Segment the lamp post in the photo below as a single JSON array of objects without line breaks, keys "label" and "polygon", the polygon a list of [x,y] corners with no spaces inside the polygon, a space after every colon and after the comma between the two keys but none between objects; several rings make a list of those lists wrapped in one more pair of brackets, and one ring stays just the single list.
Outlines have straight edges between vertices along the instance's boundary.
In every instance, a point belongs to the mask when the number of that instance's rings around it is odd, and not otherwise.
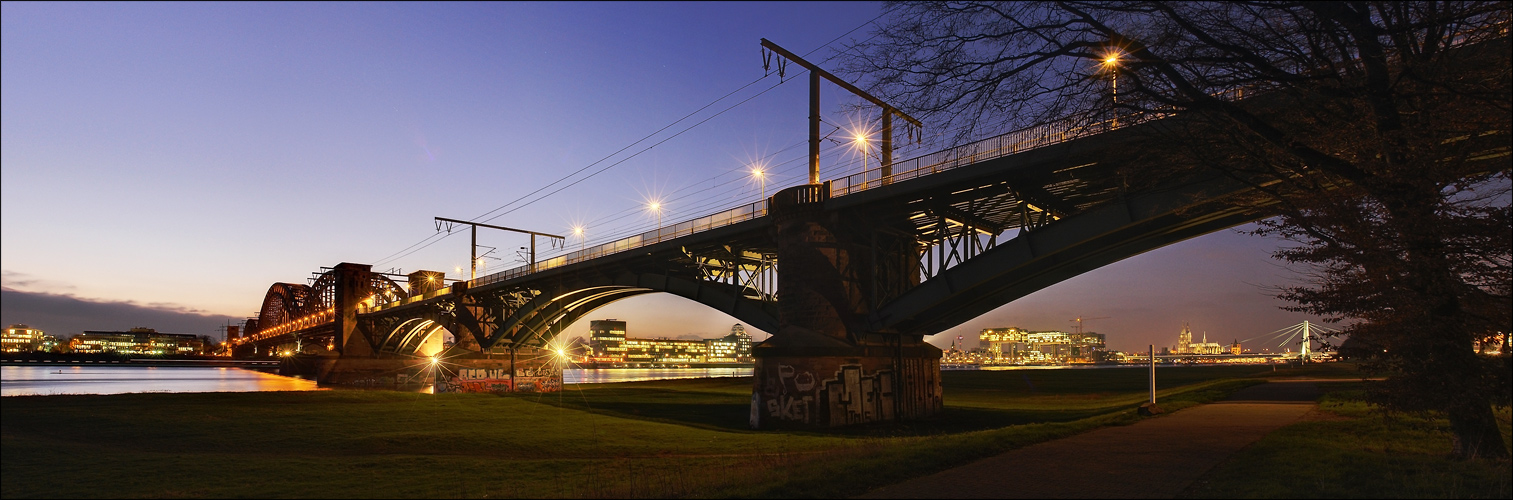
[{"label": "lamp post", "polygon": [[656,240],[659,241],[662,239],[661,231],[662,227],[662,216],[661,205],[659,201],[654,200],[649,203],[648,208],[656,214],[657,220],[657,236]]},{"label": "lamp post", "polygon": [[759,166],[752,168],[751,173],[754,178],[758,181],[760,186],[762,199],[766,200],[765,191],[765,171]]},{"label": "lamp post", "polygon": [[861,150],[862,160],[862,176],[863,186],[865,186],[867,179],[867,166],[866,168],[869,141],[866,135],[860,132],[855,134],[854,141]]},{"label": "lamp post", "polygon": [[585,245],[584,226],[573,226],[573,234],[580,239],[580,254],[584,249]]},{"label": "lamp post", "polygon": [[1117,71],[1120,61],[1120,54],[1116,51],[1108,53],[1101,62],[1102,66],[1111,76],[1111,98],[1114,116],[1111,122],[1112,128],[1118,128],[1117,118],[1118,116],[1117,103]]}]

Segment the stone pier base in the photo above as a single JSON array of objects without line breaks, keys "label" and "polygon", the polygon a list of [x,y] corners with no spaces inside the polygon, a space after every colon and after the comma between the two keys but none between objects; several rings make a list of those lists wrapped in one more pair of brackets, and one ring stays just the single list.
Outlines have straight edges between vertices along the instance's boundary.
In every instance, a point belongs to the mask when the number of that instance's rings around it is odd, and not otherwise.
[{"label": "stone pier base", "polygon": [[514,363],[507,357],[490,359],[448,359],[442,363],[442,368],[436,379],[436,392],[500,393],[505,392],[560,392],[562,388],[562,375],[560,366],[541,356],[531,356],[529,361],[518,355]]},{"label": "stone pier base", "polygon": [[756,359],[749,425],[754,429],[791,428],[821,428],[925,418],[937,414],[942,408],[939,362],[941,350],[927,343],[920,342],[913,345],[895,346],[804,346],[758,346],[752,350]]},{"label": "stone pier base", "polygon": [[549,358],[533,354],[517,356],[514,362],[507,355],[501,358],[439,356],[439,361],[432,363],[428,357],[410,358],[349,358],[330,356],[296,356],[285,358],[279,374],[313,379],[323,385],[394,388],[412,386],[434,386],[435,392],[559,392],[562,386],[562,375],[559,367]]},{"label": "stone pier base", "polygon": [[280,370],[281,375],[312,379],[323,385],[336,385],[370,387],[390,387],[412,385],[428,385],[432,383],[428,363],[417,359],[344,358],[336,356],[297,355],[284,358]]}]

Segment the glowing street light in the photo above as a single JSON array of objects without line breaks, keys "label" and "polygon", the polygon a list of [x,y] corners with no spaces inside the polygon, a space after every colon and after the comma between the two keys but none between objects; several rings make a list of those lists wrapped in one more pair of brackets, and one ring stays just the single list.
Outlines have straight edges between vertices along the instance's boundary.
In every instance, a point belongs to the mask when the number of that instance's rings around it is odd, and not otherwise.
[{"label": "glowing street light", "polygon": [[854,143],[862,150],[862,168],[863,182],[866,182],[867,162],[867,157],[869,149],[869,139],[865,133],[857,132],[854,136]]},{"label": "glowing street light", "polygon": [[764,201],[766,199],[765,192],[765,187],[766,175],[764,169],[760,166],[754,166],[751,170],[751,175],[759,182],[761,191],[761,196]]},{"label": "glowing street light", "polygon": [[580,225],[573,227],[573,234],[580,239],[580,252],[584,251],[585,242],[584,227]]},{"label": "glowing street light", "polygon": [[1104,70],[1109,72],[1111,76],[1111,96],[1112,102],[1115,107],[1114,116],[1112,123],[1114,128],[1118,128],[1117,119],[1117,70],[1120,64],[1120,58],[1121,54],[1117,51],[1112,51],[1107,53],[1101,63]]},{"label": "glowing street light", "polygon": [[659,200],[651,200],[648,205],[648,209],[656,214],[657,218],[657,241],[661,241],[662,215],[661,204]]}]

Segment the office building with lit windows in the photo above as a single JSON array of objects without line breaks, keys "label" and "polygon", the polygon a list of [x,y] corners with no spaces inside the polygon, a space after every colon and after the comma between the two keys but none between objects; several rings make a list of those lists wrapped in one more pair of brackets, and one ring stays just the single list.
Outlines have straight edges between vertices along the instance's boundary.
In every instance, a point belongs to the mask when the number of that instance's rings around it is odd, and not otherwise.
[{"label": "office building with lit windows", "polygon": [[87,331],[74,337],[69,344],[72,351],[78,353],[102,353],[113,352],[123,354],[146,355],[192,355],[205,353],[205,341],[199,336],[188,334],[177,334],[161,333],[149,328],[134,328],[125,332],[113,331]]},{"label": "office building with lit windows", "polygon": [[1105,335],[1092,332],[1030,331],[1012,327],[981,330],[979,339],[985,351],[985,361],[1018,364],[1090,363],[1096,361],[1097,353],[1105,349]]},{"label": "office building with lit windows", "polygon": [[624,362],[626,351],[626,322],[614,319],[591,321],[588,345],[590,353],[589,361],[599,363],[613,363]]},{"label": "office building with lit windows", "polygon": [[707,346],[705,340],[673,339],[660,338],[654,339],[632,339],[628,338],[625,343],[626,350],[625,363],[639,365],[656,364],[660,365],[702,363],[706,362]]},{"label": "office building with lit windows", "polygon": [[587,361],[598,366],[623,366],[630,367],[651,366],[725,364],[751,363],[751,339],[741,324],[734,325],[730,334],[717,339],[673,339],[663,338],[641,339],[627,337],[626,322],[617,320],[597,320],[590,323]]},{"label": "office building with lit windows", "polygon": [[0,351],[13,353],[20,352],[27,352],[38,350],[45,334],[42,330],[33,328],[24,324],[13,324],[6,328],[0,335]]}]

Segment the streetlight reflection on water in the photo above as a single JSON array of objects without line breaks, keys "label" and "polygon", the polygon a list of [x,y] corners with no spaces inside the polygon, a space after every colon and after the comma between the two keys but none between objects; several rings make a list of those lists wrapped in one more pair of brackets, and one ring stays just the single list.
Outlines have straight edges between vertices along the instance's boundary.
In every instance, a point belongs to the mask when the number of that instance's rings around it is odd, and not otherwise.
[{"label": "streetlight reflection on water", "polygon": [[[346,389],[338,386],[320,387],[312,380],[281,376],[266,372],[233,368],[187,367],[92,366],[0,366],[0,396],[87,394],[226,392],[297,391]],[[562,375],[564,384],[630,382],[637,381],[694,378],[748,377],[752,375],[752,367],[714,368],[666,368],[586,369],[564,365]],[[434,386],[399,388],[411,392],[434,393]],[[439,365],[441,360],[432,358],[426,361]],[[565,348],[557,355],[566,359]],[[393,390],[393,388],[373,388],[379,390]]]}]

